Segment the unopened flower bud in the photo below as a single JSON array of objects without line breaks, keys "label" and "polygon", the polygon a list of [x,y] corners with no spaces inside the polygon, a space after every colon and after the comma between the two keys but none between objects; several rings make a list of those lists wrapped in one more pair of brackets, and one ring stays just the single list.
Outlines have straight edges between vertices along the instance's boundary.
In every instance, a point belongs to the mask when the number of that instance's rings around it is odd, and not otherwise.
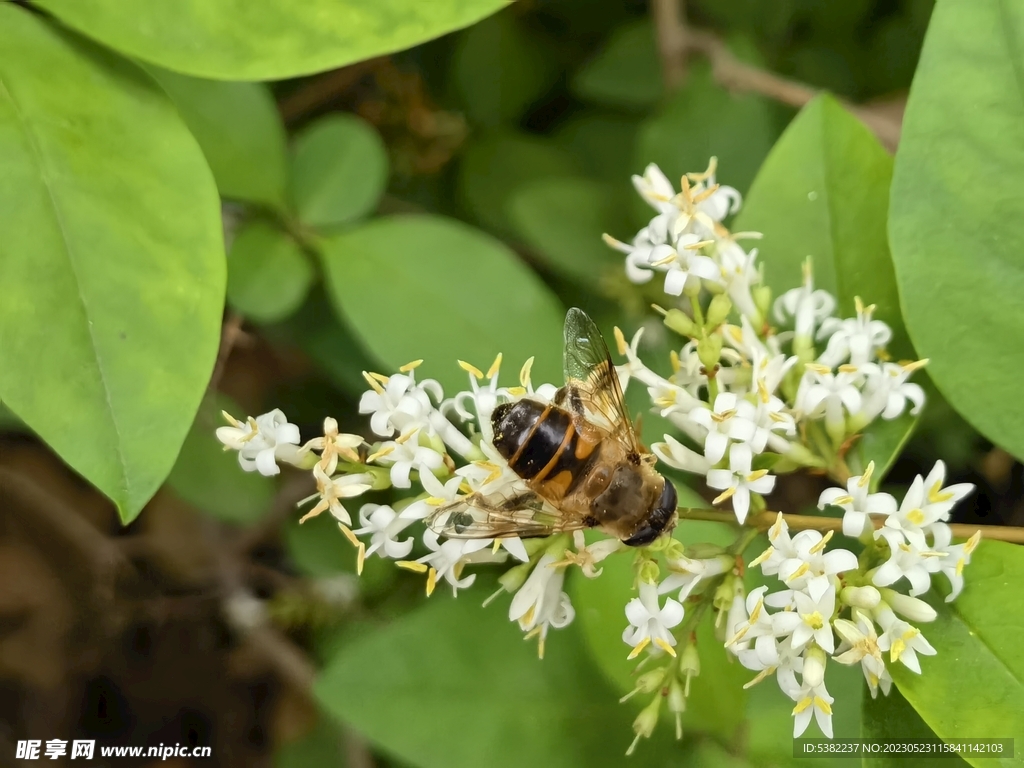
[{"label": "unopened flower bud", "polygon": [[666,536],[662,538],[667,541],[664,551],[666,559],[669,563],[676,560],[679,560],[685,557],[686,549],[684,545],[673,537]]},{"label": "unopened flower bud", "polygon": [[813,688],[820,686],[823,681],[826,661],[827,657],[825,651],[818,646],[812,644],[806,651],[804,656],[803,671],[803,683]]},{"label": "unopened flower bud", "polygon": [[760,285],[752,288],[751,293],[756,307],[761,317],[757,318],[759,322],[768,317],[772,301],[772,293],[770,287],[766,285]]},{"label": "unopened flower bud", "polygon": [[512,567],[507,570],[499,577],[498,581],[507,592],[513,593],[519,590],[525,582],[529,575],[533,567],[532,563],[527,562]]},{"label": "unopened flower bud", "polygon": [[792,442],[783,457],[805,467],[828,468],[828,462],[821,457],[812,452],[806,447],[799,443]]},{"label": "unopened flower bud", "polygon": [[687,545],[685,549],[686,557],[696,560],[710,559],[724,554],[726,549],[716,544],[705,542]]},{"label": "unopened flower bud", "polygon": [[698,359],[709,372],[713,370],[718,363],[721,355],[722,345],[722,338],[720,334],[711,334],[705,336],[698,341],[697,348]]},{"label": "unopened flower bud", "polygon": [[895,611],[911,621],[930,622],[936,620],[937,612],[929,604],[917,598],[902,594],[883,587],[880,591],[881,598]]},{"label": "unopened flower bud", "polygon": [[646,560],[641,566],[639,572],[639,578],[641,582],[651,584],[657,584],[659,580],[660,570],[658,563],[653,560]]},{"label": "unopened flower bud", "polygon": [[681,717],[686,708],[686,694],[678,678],[673,678],[670,684],[667,698],[669,711],[675,715],[676,735],[677,740],[682,740],[682,726]]},{"label": "unopened flower bud", "polygon": [[[742,581],[731,575],[724,579],[717,588],[713,597],[713,607],[720,611],[729,609],[737,593],[742,593]],[[739,589],[736,587],[739,583]]]},{"label": "unopened flower bud", "polygon": [[681,335],[689,338],[693,338],[699,335],[699,329],[695,322],[685,313],[681,310],[675,308],[668,310],[664,317],[664,323],[668,328]]},{"label": "unopened flower bud", "polygon": [[868,585],[866,586],[849,586],[844,588],[839,595],[842,602],[853,607],[871,609],[878,605],[881,598],[879,591],[873,586]]},{"label": "unopened flower bud", "polygon": [[663,697],[659,695],[654,697],[650,703],[643,709],[634,721],[633,728],[636,737],[627,751],[627,756],[632,754],[640,738],[649,738],[657,726],[662,698]]},{"label": "unopened flower bud", "polygon": [[360,467],[360,472],[369,476],[371,485],[371,490],[384,490],[392,487],[391,476],[389,468],[366,465]]},{"label": "unopened flower bud", "polygon": [[700,675],[700,661],[698,652],[695,643],[692,642],[687,644],[680,657],[679,669],[681,674],[685,677],[684,694],[688,697],[691,678]]},{"label": "unopened flower bud", "polygon": [[726,321],[732,309],[732,302],[727,294],[720,294],[713,297],[709,305],[706,316],[706,327],[710,330],[716,329]]}]

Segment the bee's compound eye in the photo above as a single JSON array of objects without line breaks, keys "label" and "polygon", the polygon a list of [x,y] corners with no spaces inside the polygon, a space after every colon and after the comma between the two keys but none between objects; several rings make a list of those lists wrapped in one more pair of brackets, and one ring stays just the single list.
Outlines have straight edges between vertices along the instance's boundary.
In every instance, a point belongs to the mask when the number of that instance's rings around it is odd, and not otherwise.
[{"label": "bee's compound eye", "polygon": [[666,478],[664,488],[660,497],[656,505],[656,510],[665,514],[667,519],[669,515],[677,510],[678,498],[677,493],[672,483]]}]

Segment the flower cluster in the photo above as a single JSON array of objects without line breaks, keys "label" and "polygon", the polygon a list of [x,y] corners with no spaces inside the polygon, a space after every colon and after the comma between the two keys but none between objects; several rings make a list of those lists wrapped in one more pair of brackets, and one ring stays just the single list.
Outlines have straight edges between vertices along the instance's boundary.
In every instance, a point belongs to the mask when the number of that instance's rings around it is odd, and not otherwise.
[{"label": "flower cluster", "polygon": [[[972,485],[946,485],[944,464],[915,480],[901,502],[875,488],[879,472],[850,447],[873,421],[918,412],[925,400],[921,388],[907,379],[925,362],[892,363],[885,351],[893,331],[857,299],[855,317],[837,317],[837,299],[815,286],[808,260],[802,285],[773,299],[756,264],[757,250],[746,251],[738,241],[760,237],[755,233],[731,233],[722,222],[742,204],[736,190],[716,184],[714,160],[705,173],[683,176],[679,193],[655,165],[633,183],[657,214],[627,245],[606,235],[604,240],[625,254],[625,274],[637,284],[661,275],[668,308],[658,307],[665,326],[683,338],[670,353],[671,375],[662,377],[641,360],[641,332],[628,341],[616,328],[620,381],[645,386],[653,409],[677,428],[651,447],[662,464],[695,474],[731,512],[707,513],[745,525],[730,545],[684,544],[666,535],[643,547],[630,548],[617,538],[586,539],[581,531],[555,531],[544,538],[521,538],[512,531],[496,539],[445,537],[434,513],[442,505],[491,498],[509,500],[530,490],[493,445],[492,414],[498,405],[527,398],[547,404],[556,397],[556,384],[533,385],[528,359],[515,386],[500,386],[501,355],[486,372],[460,360],[469,387],[447,398],[438,381],[417,379],[418,360],[389,376],[364,372],[368,387],[358,405],[372,436],[340,433],[335,419],[325,420],[323,434],[301,445],[299,431],[277,410],[242,423],[225,413],[230,425],[216,432],[227,450],[236,450],[243,470],[273,475],[283,462],[312,472],[318,488],[303,519],[328,511],[356,550],[357,568],[369,557],[387,558],[425,577],[428,596],[442,580],[456,593],[473,585],[477,564],[502,566],[499,589],[485,604],[509,593],[508,615],[543,654],[548,632],[572,623],[576,613],[564,586],[570,569],[589,579],[600,577],[605,559],[628,552],[633,561],[635,595],[623,608],[623,655],[645,667],[624,700],[643,695],[651,697],[634,722],[635,739],[629,751],[652,732],[667,709],[679,737],[692,679],[701,672],[696,628],[707,617],[720,641],[755,675],[751,685],[774,674],[783,693],[794,700],[794,734],[803,734],[813,715],[823,733],[831,737],[832,698],[824,681],[829,662],[861,666],[873,696],[891,688],[890,666],[899,663],[920,674],[919,656],[936,653],[917,627],[937,615],[919,596],[930,588],[932,574],[944,574],[956,598],[978,537],[954,545],[949,519],[952,508],[972,490]],[[785,517],[762,514],[780,475],[810,469],[846,486],[824,490],[818,503],[843,510],[842,531],[860,552],[830,546],[835,532],[824,517],[820,529],[791,533]],[[769,548],[751,563],[780,584],[746,591],[743,551],[767,527]],[[387,495],[349,510],[350,499],[385,490]],[[545,519],[558,519],[559,510],[548,504]]]}]

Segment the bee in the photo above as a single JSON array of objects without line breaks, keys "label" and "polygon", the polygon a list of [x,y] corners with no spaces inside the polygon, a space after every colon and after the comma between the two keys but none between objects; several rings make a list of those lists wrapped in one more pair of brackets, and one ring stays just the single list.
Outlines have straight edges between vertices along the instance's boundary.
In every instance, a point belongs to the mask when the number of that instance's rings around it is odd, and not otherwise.
[{"label": "bee", "polygon": [[655,457],[641,446],[626,411],[618,376],[602,335],[592,319],[579,308],[571,308],[567,314],[564,329],[564,383],[549,404],[527,398],[500,404],[492,411],[493,445],[526,486],[502,497],[475,492],[440,506],[426,522],[434,531],[452,538],[544,537],[559,532],[598,528],[632,546],[647,545],[676,525],[677,494],[672,484],[654,469]]}]

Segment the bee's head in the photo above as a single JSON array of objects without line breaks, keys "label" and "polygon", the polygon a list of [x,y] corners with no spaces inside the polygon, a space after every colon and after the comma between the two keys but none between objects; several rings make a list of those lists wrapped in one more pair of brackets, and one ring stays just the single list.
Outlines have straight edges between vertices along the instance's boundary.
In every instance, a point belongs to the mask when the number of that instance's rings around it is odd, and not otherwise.
[{"label": "bee's head", "polygon": [[669,480],[665,479],[662,492],[639,528],[627,539],[622,542],[628,546],[643,546],[651,543],[663,533],[671,530],[675,524],[678,499],[676,490]]}]

